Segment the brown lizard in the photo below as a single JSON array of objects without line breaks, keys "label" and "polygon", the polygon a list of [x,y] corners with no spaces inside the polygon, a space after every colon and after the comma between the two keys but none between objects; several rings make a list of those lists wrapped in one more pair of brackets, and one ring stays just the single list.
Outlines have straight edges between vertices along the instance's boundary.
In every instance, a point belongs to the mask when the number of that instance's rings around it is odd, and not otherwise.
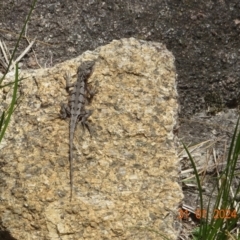
[{"label": "brown lizard", "polygon": [[61,103],[61,107],[60,114],[61,118],[66,119],[64,118],[70,117],[69,128],[69,151],[70,173],[70,201],[72,200],[73,184],[73,144],[74,134],[77,122],[81,122],[82,126],[87,128],[91,134],[90,128],[87,119],[92,113],[91,109],[86,111],[85,106],[91,99],[95,93],[89,89],[87,85],[87,81],[93,71],[94,61],[86,61],[81,64],[78,69],[77,74],[77,80],[75,84],[70,84],[69,76],[65,76],[66,82],[66,88],[69,93],[69,88],[73,87],[68,105]]}]

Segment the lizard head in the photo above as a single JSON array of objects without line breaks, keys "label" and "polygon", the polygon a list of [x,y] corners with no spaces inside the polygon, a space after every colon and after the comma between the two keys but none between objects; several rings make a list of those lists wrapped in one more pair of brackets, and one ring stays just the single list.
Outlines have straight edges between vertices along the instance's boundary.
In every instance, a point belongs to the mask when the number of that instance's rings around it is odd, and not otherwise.
[{"label": "lizard head", "polygon": [[93,68],[95,62],[93,61],[86,61],[82,63],[79,67],[77,72],[79,73],[77,74],[84,75],[85,77],[89,77],[90,76],[92,72],[92,68]]}]

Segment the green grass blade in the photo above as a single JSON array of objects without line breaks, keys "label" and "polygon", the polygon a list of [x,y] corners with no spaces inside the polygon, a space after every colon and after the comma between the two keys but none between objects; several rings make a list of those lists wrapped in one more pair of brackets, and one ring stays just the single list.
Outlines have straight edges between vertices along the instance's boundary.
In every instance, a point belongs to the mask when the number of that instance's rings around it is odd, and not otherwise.
[{"label": "green grass blade", "polygon": [[5,115],[5,111],[4,111],[1,116],[0,125],[0,133],[4,122]]},{"label": "green grass blade", "polygon": [[[238,121],[237,121],[234,133],[232,139],[229,150],[227,159],[229,162],[232,157],[233,155],[233,151],[234,152],[236,153],[234,149],[235,142],[238,128],[239,122],[239,118]],[[226,175],[228,175],[229,170],[229,166],[227,165],[226,171]]]},{"label": "green grass blade", "polygon": [[27,24],[28,23],[33,10],[36,4],[37,0],[33,0],[32,3],[30,10],[28,14],[24,23],[24,25],[21,30],[21,32],[19,36],[16,44],[12,54],[6,71],[3,77],[1,78],[0,79],[0,89],[13,84],[13,94],[11,103],[7,111],[4,111],[1,116],[0,123],[0,143],[5,133],[7,127],[10,121],[10,118],[14,110],[14,106],[16,102],[16,98],[18,86],[18,82],[24,80],[22,79],[18,79],[18,66],[16,63],[15,81],[13,82],[8,83],[2,86],[1,84],[5,78],[6,74],[8,73],[13,60],[18,47],[23,34],[24,34],[25,29]]},{"label": "green grass blade", "polygon": [[1,132],[0,133],[0,143],[5,133],[7,127],[10,121],[10,118],[13,112],[15,103],[16,103],[17,94],[18,84],[18,63],[16,66],[15,78],[13,92],[12,100],[10,106],[8,110],[6,119],[4,121],[2,116],[1,121],[3,121],[3,128]]},{"label": "green grass blade", "polygon": [[[222,181],[218,194],[214,207],[214,210],[221,210],[226,213],[226,209],[231,211],[236,210],[237,213],[239,209],[234,209],[234,199],[231,199],[231,194],[230,190],[233,182],[234,173],[239,154],[240,144],[240,134],[238,130],[239,119],[238,120],[234,132],[230,146],[227,161],[226,168],[220,176],[220,180]],[[209,224],[212,228],[209,228],[207,233],[208,239],[228,239],[226,233],[226,232],[230,232],[235,227],[239,217],[235,218],[234,217],[226,218],[225,217],[216,219],[212,218]],[[235,197],[237,193],[239,188],[239,187],[234,195]]]},{"label": "green grass blade", "polygon": [[[196,177],[197,185],[199,190],[200,204],[200,211],[204,210],[203,209],[203,204],[202,189],[200,181],[197,170],[196,166],[193,159],[186,146],[184,145],[186,144],[183,144],[184,148],[187,153],[193,167],[195,176]],[[201,237],[205,229],[201,227],[199,230],[199,233]],[[203,221],[201,218],[200,221]]]}]

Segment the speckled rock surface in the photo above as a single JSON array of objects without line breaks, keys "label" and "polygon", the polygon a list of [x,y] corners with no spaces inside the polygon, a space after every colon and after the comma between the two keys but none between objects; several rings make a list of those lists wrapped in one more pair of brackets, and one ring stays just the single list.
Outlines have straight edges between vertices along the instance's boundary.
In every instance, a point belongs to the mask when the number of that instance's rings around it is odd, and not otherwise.
[{"label": "speckled rock surface", "polygon": [[[173,56],[161,43],[138,41],[131,38],[112,42],[91,52],[86,52],[78,58],[62,63],[52,68],[20,73],[27,78],[21,83],[20,90],[23,99],[13,116],[4,140],[0,145],[1,173],[0,195],[1,199],[0,216],[2,225],[17,239],[148,239],[160,239],[163,234],[170,239],[176,239],[176,231],[173,226],[178,204],[182,198],[182,193],[178,183],[178,165],[173,128],[176,123],[178,108],[176,86],[176,76]],[[58,115],[61,101],[66,102],[68,95],[65,89],[64,73],[69,70],[74,80],[77,67],[81,61],[96,59],[93,75],[89,80],[90,84],[98,90],[88,108],[94,110],[90,122],[93,133],[92,139],[87,131],[83,132],[81,127],[77,126],[74,142],[74,157],[73,164],[74,174],[73,201],[69,202],[70,187],[69,183],[68,138],[69,130],[67,121],[59,119]],[[10,101],[10,91],[6,97]],[[1,91],[1,95],[7,94]]]}]

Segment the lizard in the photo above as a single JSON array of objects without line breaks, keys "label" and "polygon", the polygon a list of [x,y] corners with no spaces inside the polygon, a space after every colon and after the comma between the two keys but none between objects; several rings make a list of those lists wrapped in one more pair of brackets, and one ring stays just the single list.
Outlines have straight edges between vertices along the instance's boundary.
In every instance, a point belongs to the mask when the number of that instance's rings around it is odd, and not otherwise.
[{"label": "lizard", "polygon": [[[66,85],[66,89],[70,94],[70,99],[68,104],[61,103],[60,117],[63,119],[70,117],[69,126],[69,155],[70,171],[69,175],[70,179],[70,201],[72,200],[73,188],[73,142],[75,130],[77,123],[79,122],[82,124],[83,128],[86,127],[91,135],[91,131],[87,119],[92,114],[92,110],[86,110],[85,105],[91,100],[93,96],[96,92],[92,91],[88,88],[87,83],[88,79],[92,73],[95,61],[85,61],[78,67],[77,74],[77,81],[71,85],[69,80],[70,76],[65,74]],[[72,91],[70,93],[69,88],[72,88],[73,87]]]}]

